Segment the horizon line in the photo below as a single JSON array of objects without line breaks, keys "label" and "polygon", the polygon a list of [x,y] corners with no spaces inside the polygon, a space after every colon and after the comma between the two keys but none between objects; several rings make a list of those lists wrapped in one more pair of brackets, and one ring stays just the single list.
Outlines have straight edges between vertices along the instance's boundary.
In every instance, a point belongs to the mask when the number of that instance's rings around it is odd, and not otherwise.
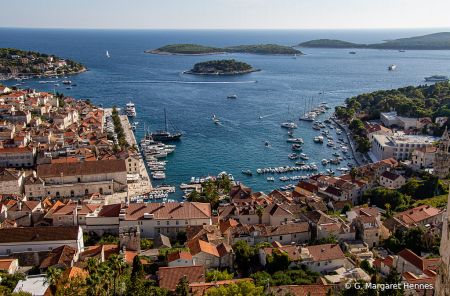
[{"label": "horizon line", "polygon": [[197,31],[209,31],[228,30],[232,31],[247,30],[251,31],[264,30],[272,30],[276,31],[287,30],[293,30],[297,31],[306,30],[335,30],[333,31],[342,30],[403,30],[432,29],[446,29],[450,30],[450,26],[448,27],[407,27],[385,28],[238,28],[221,28],[209,29],[187,28],[70,28],[48,27],[38,27],[40,28],[32,27],[0,27],[0,29],[44,29],[67,30],[161,30],[186,31],[190,30]]}]

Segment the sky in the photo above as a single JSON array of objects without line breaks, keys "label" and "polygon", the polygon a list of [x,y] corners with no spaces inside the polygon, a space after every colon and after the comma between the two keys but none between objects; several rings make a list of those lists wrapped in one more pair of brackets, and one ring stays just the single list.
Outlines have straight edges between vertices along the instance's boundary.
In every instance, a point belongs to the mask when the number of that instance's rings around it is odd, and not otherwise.
[{"label": "sky", "polygon": [[69,0],[0,0],[2,15],[0,19],[0,27],[49,28],[133,29],[347,29],[392,28],[437,28],[450,27],[450,20],[447,15],[450,10],[450,1],[444,0],[285,0],[159,0]]}]

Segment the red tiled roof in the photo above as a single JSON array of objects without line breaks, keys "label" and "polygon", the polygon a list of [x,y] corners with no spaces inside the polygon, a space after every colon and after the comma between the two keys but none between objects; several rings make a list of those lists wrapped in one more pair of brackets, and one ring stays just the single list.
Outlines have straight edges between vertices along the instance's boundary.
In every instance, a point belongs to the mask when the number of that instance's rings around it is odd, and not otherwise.
[{"label": "red tiled roof", "polygon": [[274,248],[263,248],[264,251],[266,255],[271,255],[273,254],[273,250],[276,248],[280,251],[278,252],[283,252],[287,254],[290,258],[292,261],[297,260],[301,258],[301,253],[297,248],[296,246],[289,245],[285,246],[281,246],[277,241],[278,245],[274,246]]},{"label": "red tiled roof", "polygon": [[380,257],[376,259],[371,263],[374,265],[378,267],[379,268],[381,268],[381,264],[382,258]]},{"label": "red tiled roof", "polygon": [[209,203],[184,202],[184,203],[136,203],[130,203],[127,209],[124,203],[121,207],[125,209],[126,217],[124,220],[144,220],[144,213],[154,214],[154,219],[211,219],[211,207]]},{"label": "red tiled roof", "polygon": [[77,214],[80,215],[86,215],[90,213],[93,213],[95,209],[101,207],[97,205],[83,205],[69,204],[71,205],[66,205],[60,208],[56,211],[55,211],[53,215],[73,215],[76,208],[80,206],[82,208],[77,210]]},{"label": "red tiled roof", "polygon": [[330,260],[334,259],[345,258],[345,257],[338,244],[325,244],[324,245],[320,245],[310,246],[306,247],[309,251],[315,262],[319,261]]},{"label": "red tiled roof", "polygon": [[205,295],[207,291],[211,289],[216,288],[216,285],[223,286],[227,286],[232,283],[236,284],[237,283],[241,281],[245,281],[247,280],[251,282],[254,282],[254,280],[249,278],[246,278],[242,279],[238,279],[226,280],[218,281],[214,283],[212,282],[206,283],[190,284],[189,287],[190,292],[194,295]]},{"label": "red tiled roof", "polygon": [[1,259],[0,262],[0,270],[8,270],[13,262],[19,259]]},{"label": "red tiled roof", "polygon": [[173,252],[169,254],[168,255],[168,260],[166,261],[171,262],[180,259],[191,260],[192,262],[192,257],[190,253],[189,252],[181,251],[176,251],[178,252]]},{"label": "red tiled roof", "polygon": [[289,234],[307,232],[311,232],[311,228],[308,222],[301,222],[299,223],[290,223],[283,225],[271,226],[267,226],[263,228],[261,232],[261,236],[272,236]]},{"label": "red tiled roof", "polygon": [[393,257],[389,255],[390,256],[385,257],[382,261],[382,264],[383,262],[386,266],[391,267],[393,266],[393,259],[394,259]]},{"label": "red tiled roof", "polygon": [[406,272],[401,275],[407,280],[410,280],[417,279],[419,278],[412,273],[410,272]]},{"label": "red tiled roof", "polygon": [[57,241],[72,240],[78,240],[79,226],[57,226],[59,227],[50,226],[48,227],[33,227],[23,228],[19,227],[13,228],[0,228],[0,243],[8,243],[31,242]]},{"label": "red tiled roof", "polygon": [[69,246],[67,245],[63,245],[65,246],[62,246],[52,250],[52,251],[48,256],[48,257],[44,259],[39,268],[41,269],[43,268],[50,267],[57,264],[63,264],[67,267],[71,267],[71,262],[73,261],[75,256],[77,253],[77,249]]},{"label": "red tiled roof", "polygon": [[288,293],[292,295],[299,296],[306,296],[304,295],[313,296],[321,296],[325,295],[330,288],[334,291],[334,295],[338,295],[341,290],[342,290],[342,286],[338,285],[291,285],[289,286],[270,286],[268,291],[276,295],[284,295]]},{"label": "red tiled roof", "polygon": [[[8,211],[33,211],[36,207],[40,205],[40,202],[38,201],[22,201],[24,202],[15,203]],[[19,204],[21,203],[22,208],[20,209],[22,210],[19,210]]]},{"label": "red tiled roof", "polygon": [[220,227],[223,234],[226,234],[229,228],[235,226],[237,226],[239,223],[235,220],[230,218],[224,221],[220,221]]},{"label": "red tiled roof", "polygon": [[176,286],[181,278],[185,276],[189,283],[200,283],[205,282],[206,279],[203,265],[194,265],[190,266],[170,267],[163,267],[159,269],[159,286],[167,288],[169,290],[175,290]]},{"label": "red tiled roof", "polygon": [[195,255],[201,252],[207,253],[213,255],[217,257],[220,257],[216,247],[212,246],[210,243],[203,241],[199,239],[195,239],[195,240],[188,241],[187,245],[190,251],[190,255]]}]

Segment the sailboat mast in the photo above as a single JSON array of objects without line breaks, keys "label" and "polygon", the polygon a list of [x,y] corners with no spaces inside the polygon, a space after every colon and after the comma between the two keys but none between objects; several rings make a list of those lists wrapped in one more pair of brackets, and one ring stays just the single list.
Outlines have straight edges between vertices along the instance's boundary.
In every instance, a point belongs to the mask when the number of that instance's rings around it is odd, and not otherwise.
[{"label": "sailboat mast", "polygon": [[166,113],[166,109],[164,108],[165,122],[165,132],[167,132],[167,126]]}]

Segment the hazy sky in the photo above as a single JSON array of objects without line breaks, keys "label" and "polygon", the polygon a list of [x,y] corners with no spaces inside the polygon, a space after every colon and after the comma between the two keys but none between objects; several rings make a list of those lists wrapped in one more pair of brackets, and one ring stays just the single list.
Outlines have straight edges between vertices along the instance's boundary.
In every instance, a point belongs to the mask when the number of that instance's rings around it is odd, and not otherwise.
[{"label": "hazy sky", "polygon": [[274,0],[124,0],[0,0],[1,13],[0,27],[71,28],[133,29],[334,29],[357,28],[418,28],[449,27],[450,1],[436,0]]}]

